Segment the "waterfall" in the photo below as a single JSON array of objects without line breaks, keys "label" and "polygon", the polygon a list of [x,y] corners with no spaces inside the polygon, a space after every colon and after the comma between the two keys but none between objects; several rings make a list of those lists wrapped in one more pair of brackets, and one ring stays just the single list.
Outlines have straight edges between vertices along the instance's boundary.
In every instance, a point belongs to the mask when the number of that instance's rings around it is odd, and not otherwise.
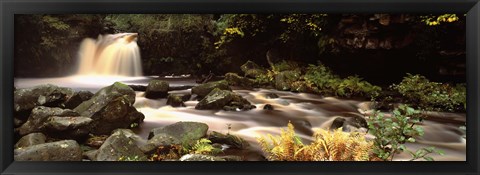
[{"label": "waterfall", "polygon": [[140,52],[136,40],[138,34],[134,33],[121,33],[119,34],[115,34],[101,35],[96,39],[87,38],[82,41],[79,51],[79,63],[77,75],[95,75],[118,76],[142,76],[142,70]]}]

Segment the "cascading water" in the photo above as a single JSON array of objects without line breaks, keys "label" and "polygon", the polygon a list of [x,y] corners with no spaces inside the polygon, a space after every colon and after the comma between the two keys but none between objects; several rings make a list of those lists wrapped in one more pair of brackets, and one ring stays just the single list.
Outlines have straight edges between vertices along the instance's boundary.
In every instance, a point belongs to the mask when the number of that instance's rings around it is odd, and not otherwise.
[{"label": "cascading water", "polygon": [[93,75],[116,76],[142,76],[142,71],[140,53],[136,40],[138,35],[137,33],[122,33],[116,34],[100,35],[97,40],[86,38],[82,43],[79,50],[79,68],[76,75]]}]

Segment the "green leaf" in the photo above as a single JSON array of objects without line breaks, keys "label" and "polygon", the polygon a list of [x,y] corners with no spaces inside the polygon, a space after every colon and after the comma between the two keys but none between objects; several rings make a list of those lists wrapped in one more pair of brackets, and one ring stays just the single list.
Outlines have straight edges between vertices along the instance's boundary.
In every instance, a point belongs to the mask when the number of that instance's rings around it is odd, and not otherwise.
[{"label": "green leaf", "polygon": [[429,161],[433,161],[435,160],[431,157],[423,157],[425,160]]}]

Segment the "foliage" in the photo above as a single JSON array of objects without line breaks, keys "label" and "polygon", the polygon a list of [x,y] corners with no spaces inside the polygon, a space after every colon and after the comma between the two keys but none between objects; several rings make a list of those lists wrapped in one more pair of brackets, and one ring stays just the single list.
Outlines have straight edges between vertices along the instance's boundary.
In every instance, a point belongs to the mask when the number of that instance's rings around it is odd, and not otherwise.
[{"label": "foliage", "polygon": [[392,85],[391,88],[397,91],[412,105],[428,110],[455,111],[461,111],[466,110],[466,88],[464,84],[457,84],[456,86],[452,86],[449,84],[429,81],[425,76],[408,74],[403,79],[398,85]]},{"label": "foliage", "polygon": [[154,161],[161,161],[167,159],[178,159],[180,158],[182,154],[181,153],[182,148],[181,145],[166,145],[164,146],[160,146],[157,148],[155,153],[150,156],[149,160]]},{"label": "foliage", "polygon": [[357,76],[350,76],[344,79],[332,73],[330,69],[323,65],[319,64],[320,65],[308,65],[306,73],[304,77],[306,82],[309,86],[313,87],[316,92],[321,94],[334,95],[342,97],[365,96],[374,97],[378,96],[381,89],[380,87],[372,85]]},{"label": "foliage", "polygon": [[459,16],[458,18],[456,14],[444,14],[440,15],[432,15],[422,16],[420,17],[422,22],[423,22],[427,25],[432,26],[439,25],[442,23],[449,23],[454,22],[459,20]]},{"label": "foliage", "polygon": [[213,155],[217,154],[221,152],[221,149],[213,147],[211,144],[212,142],[209,140],[205,138],[201,138],[200,140],[196,140],[196,141],[192,143],[191,141],[183,141],[182,144],[181,154],[209,154]]},{"label": "foliage", "polygon": [[427,154],[434,152],[441,154],[443,153],[432,148],[424,148],[420,149],[414,153],[406,149],[405,143],[409,142],[412,143],[416,142],[415,137],[423,136],[424,132],[423,128],[417,125],[422,122],[423,117],[420,111],[414,109],[406,105],[401,105],[392,111],[392,117],[386,117],[383,113],[377,112],[367,120],[370,134],[375,135],[373,152],[377,157],[383,160],[393,160],[395,154],[406,151],[412,154],[412,160],[423,158],[426,160],[434,160]]},{"label": "foliage", "polygon": [[314,141],[307,145],[303,144],[298,136],[295,135],[294,126],[289,122],[287,130],[282,130],[280,136],[275,137],[269,134],[268,136],[273,144],[268,143],[265,138],[261,137],[258,140],[263,150],[268,156],[268,160],[281,161],[361,161],[370,160],[370,155],[369,151],[372,147],[372,142],[365,140],[364,134],[358,133],[347,133],[342,131],[341,128],[333,131],[318,130],[314,135]]}]

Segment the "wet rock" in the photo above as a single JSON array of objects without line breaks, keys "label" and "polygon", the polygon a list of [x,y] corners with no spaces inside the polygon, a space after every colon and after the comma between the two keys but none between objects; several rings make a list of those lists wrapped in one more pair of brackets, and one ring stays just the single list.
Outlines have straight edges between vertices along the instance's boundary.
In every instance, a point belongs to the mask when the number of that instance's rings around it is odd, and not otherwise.
[{"label": "wet rock", "polygon": [[174,107],[185,107],[184,101],[180,95],[172,94],[170,94],[167,99],[167,100],[166,104],[171,106]]},{"label": "wet rock", "polygon": [[90,124],[93,120],[91,118],[85,117],[58,117],[54,116],[49,118],[46,124],[46,129],[49,136],[57,138],[68,139],[73,139],[77,140],[84,139],[89,133],[89,128]]},{"label": "wet rock", "polygon": [[224,156],[217,156],[218,158],[223,159],[227,161],[243,161],[242,157],[233,155],[228,155]]},{"label": "wet rock", "polygon": [[345,122],[346,122],[346,119],[342,117],[338,117],[334,119],[330,127],[331,130],[333,130],[343,127]]},{"label": "wet rock", "polygon": [[263,108],[265,110],[274,110],[274,107],[270,104],[265,104]]},{"label": "wet rock", "polygon": [[135,91],[140,91],[145,92],[147,88],[147,86],[141,85],[127,85],[130,87]]},{"label": "wet rock", "polygon": [[233,135],[227,134],[227,135],[214,131],[212,131],[208,136],[207,138],[214,143],[218,143],[230,145],[231,147],[240,149],[244,149],[248,147],[249,147],[249,143],[240,137]]},{"label": "wet rock", "polygon": [[83,152],[83,155],[82,153],[83,158],[85,158],[89,160],[95,160],[96,158],[96,156],[98,152],[98,150],[88,150],[90,151]]},{"label": "wet rock", "polygon": [[248,61],[245,63],[240,67],[241,69],[244,73],[246,77],[255,78],[259,76],[259,75],[263,75],[267,73],[267,71],[262,67],[251,61]]},{"label": "wet rock", "polygon": [[95,95],[91,92],[89,91],[85,91],[83,90],[81,91],[75,92],[73,96],[69,99],[67,100],[65,104],[65,108],[69,109],[73,109],[79,105],[83,102],[88,100],[92,98]]},{"label": "wet rock", "polygon": [[124,97],[128,101],[125,105],[132,105],[135,101],[135,93],[132,88],[124,84],[116,81],[113,85],[105,87],[99,90],[91,99],[86,101],[82,103],[73,110],[77,112],[82,116],[87,117],[91,117],[95,114],[102,110],[114,100],[120,97]]},{"label": "wet rock", "polygon": [[145,155],[135,143],[134,139],[128,137],[129,133],[124,130],[116,130],[105,142],[98,150],[95,159],[97,161],[117,161],[123,158],[131,158],[136,157],[140,161],[145,161],[148,159]]},{"label": "wet rock", "polygon": [[222,80],[222,81],[211,82],[203,84],[197,86],[192,88],[191,92],[193,93],[191,94],[195,94],[202,98],[209,94],[213,89],[217,88],[221,90],[226,90],[231,91],[231,89],[228,84],[227,81]]},{"label": "wet rock", "polygon": [[357,131],[361,131],[360,128],[368,128],[367,121],[362,116],[354,115],[353,114],[346,117],[339,117],[335,118],[331,125],[330,129],[336,129],[342,127],[342,130],[346,132]]},{"label": "wet rock", "polygon": [[106,134],[110,134],[114,130],[118,128],[128,128],[135,123],[139,124],[144,121],[145,116],[141,113],[137,111],[135,107],[134,108],[126,96],[122,96],[116,98],[111,101],[103,108],[99,111],[93,114],[94,115],[90,118],[94,121],[91,122],[90,129],[91,133],[98,135]]},{"label": "wet rock", "polygon": [[70,88],[59,87],[51,84],[47,84],[45,85],[41,85],[30,88],[20,89],[14,90],[14,108],[15,112],[28,112],[37,106],[60,107],[65,107],[65,102],[69,99],[74,95],[74,91]]},{"label": "wet rock", "polygon": [[91,135],[91,137],[89,137],[85,143],[85,145],[95,148],[99,148],[105,141],[108,137],[108,135],[104,135],[98,136]]},{"label": "wet rock", "polygon": [[223,90],[216,88],[215,88],[198,103],[195,107],[195,109],[221,109],[225,106],[231,101],[233,100],[234,94],[233,92],[227,90]]},{"label": "wet rock", "polygon": [[228,84],[233,86],[248,87],[253,87],[255,83],[254,80],[244,77],[242,77],[238,75],[235,73],[229,73],[225,74],[225,79],[228,83]]},{"label": "wet rock", "polygon": [[188,154],[183,156],[178,160],[183,161],[225,161],[227,160],[217,157],[208,155],[196,154]]},{"label": "wet rock", "polygon": [[20,135],[23,136],[30,133],[39,132],[45,132],[45,125],[50,117],[77,117],[80,115],[74,111],[69,109],[53,108],[41,106],[38,107],[35,107],[32,111],[30,116],[27,121],[22,126],[17,129]]},{"label": "wet rock", "polygon": [[151,140],[154,137],[158,135],[162,135],[156,138],[163,138],[170,139],[171,136],[173,140],[175,141],[171,143],[177,143],[177,141],[182,141],[180,142],[189,141],[194,141],[199,139],[205,136],[209,126],[203,123],[195,122],[178,122],[173,124],[158,128],[152,129],[149,134],[148,138]]},{"label": "wet rock", "polygon": [[273,93],[268,93],[264,95],[266,96],[265,97],[268,99],[272,99],[279,98],[279,96],[277,94]]},{"label": "wet rock", "polygon": [[163,98],[167,97],[169,88],[169,83],[164,81],[158,80],[151,80],[147,86],[145,93],[145,97],[151,99]]},{"label": "wet rock", "polygon": [[238,94],[234,94],[232,100],[222,109],[229,111],[243,111],[250,110],[256,108],[256,106],[251,104],[250,102],[239,95]]},{"label": "wet rock", "polygon": [[152,152],[156,151],[159,146],[179,145],[183,144],[182,143],[182,140],[179,138],[172,136],[166,133],[158,133],[150,139],[148,140],[146,145],[140,147],[140,148],[144,153],[149,154],[154,153]]},{"label": "wet rock", "polygon": [[76,141],[72,140],[65,140],[61,141],[53,142],[34,145],[29,147],[14,149],[14,160],[17,161],[82,161],[82,151],[79,145]]},{"label": "wet rock", "polygon": [[32,133],[22,137],[14,146],[16,148],[28,147],[31,146],[45,143],[46,139],[46,136],[42,133]]},{"label": "wet rock", "polygon": [[295,71],[291,70],[289,71],[285,71],[278,73],[275,77],[275,88],[279,90],[290,90],[292,87],[292,83],[296,81],[300,78],[300,73],[299,71]]}]

